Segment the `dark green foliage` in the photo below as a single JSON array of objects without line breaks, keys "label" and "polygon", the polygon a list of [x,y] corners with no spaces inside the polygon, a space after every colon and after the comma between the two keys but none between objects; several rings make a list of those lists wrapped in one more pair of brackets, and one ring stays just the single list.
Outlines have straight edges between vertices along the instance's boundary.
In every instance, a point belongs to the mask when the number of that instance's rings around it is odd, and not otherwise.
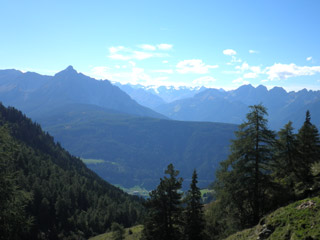
[{"label": "dark green foliage", "polygon": [[298,172],[297,173],[298,177],[301,182],[301,190],[305,192],[312,187],[313,183],[313,178],[311,168],[313,164],[320,161],[320,140],[318,130],[311,122],[311,117],[309,111],[306,112],[306,117],[305,121],[303,125],[299,130],[297,137],[297,141],[298,141],[297,145],[298,157],[297,168]]},{"label": "dark green foliage", "polygon": [[228,206],[234,208],[235,218],[239,220],[238,224],[241,228],[251,226],[257,223],[261,217],[268,210],[269,197],[267,193],[271,190],[272,186],[270,175],[272,159],[272,147],[275,140],[275,134],[267,128],[267,121],[264,116],[268,113],[262,105],[250,106],[251,111],[247,116],[247,121],[239,126],[239,131],[236,132],[236,137],[231,146],[231,153],[227,161],[222,163],[222,168],[217,176],[218,180],[216,186],[216,190],[223,198],[223,202]]},{"label": "dark green foliage", "polygon": [[293,132],[292,122],[288,122],[278,133],[278,138],[276,142],[275,149],[275,165],[273,169],[273,176],[276,182],[278,182],[282,187],[282,194],[279,194],[279,197],[282,202],[288,202],[289,199],[295,199],[295,191],[297,180],[299,173],[298,167],[299,163],[297,144],[298,144],[296,135]]},{"label": "dark green foliage", "polygon": [[32,218],[28,216],[25,209],[27,205],[31,200],[30,194],[20,189],[17,183],[17,174],[13,172],[13,170],[10,165],[10,162],[13,161],[12,156],[12,152],[16,150],[17,147],[9,136],[8,131],[3,125],[0,128],[0,239],[24,239],[24,235],[29,231],[32,224]]},{"label": "dark green foliage", "polygon": [[179,191],[181,188],[182,182],[182,178],[177,178],[179,171],[174,170],[173,164],[169,164],[167,169],[164,173],[169,175],[169,177],[164,177],[164,179],[160,179],[160,183],[156,190],[154,190],[150,193],[150,197],[147,201],[146,205],[148,209],[148,216],[145,223],[143,232],[142,239],[147,240],[177,240],[182,238],[182,232],[181,228],[182,224],[181,219],[182,208],[181,207],[181,199],[182,195]]},{"label": "dark green foliage", "polygon": [[122,240],[124,239],[125,231],[123,226],[115,222],[113,222],[111,226],[112,235],[112,239],[115,240]]},{"label": "dark green foliage", "polygon": [[185,200],[186,204],[185,213],[185,226],[184,239],[189,240],[200,240],[204,239],[204,229],[205,225],[203,209],[203,205],[201,202],[201,194],[200,190],[197,186],[197,174],[195,169],[192,176],[192,181],[190,185],[190,189],[188,190],[187,195]]},{"label": "dark green foliage", "polygon": [[[105,232],[110,227],[112,222],[118,222],[127,227],[132,225],[141,219],[143,208],[140,199],[127,195],[119,189],[104,181],[86,167],[79,159],[72,156],[59,145],[54,143],[53,139],[50,135],[43,133],[39,125],[32,122],[15,109],[11,108],[6,108],[0,105],[0,123],[1,133],[6,129],[7,133],[5,141],[1,139],[1,154],[7,156],[8,161],[5,170],[11,169],[15,174],[15,184],[24,192],[30,193],[33,198],[29,201],[21,200],[19,206],[20,215],[24,216],[23,210],[25,205],[26,216],[30,216],[34,219],[30,231],[24,234],[25,239],[85,239],[96,234]],[[20,219],[16,218],[9,222],[13,224]],[[1,178],[7,178],[1,170]],[[4,141],[8,145],[3,145]]]}]

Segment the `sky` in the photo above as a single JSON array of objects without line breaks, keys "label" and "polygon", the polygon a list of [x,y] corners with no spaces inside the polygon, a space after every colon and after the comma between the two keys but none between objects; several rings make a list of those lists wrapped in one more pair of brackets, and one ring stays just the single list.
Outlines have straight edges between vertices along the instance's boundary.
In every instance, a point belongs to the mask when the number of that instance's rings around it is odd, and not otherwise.
[{"label": "sky", "polygon": [[114,0],[67,1],[31,0],[27,1],[17,0],[0,0],[0,69],[15,69],[49,75],[53,75],[71,65],[79,72],[98,79],[106,79],[117,82],[147,85],[201,86],[217,88],[234,89],[244,84],[264,85],[270,88],[277,86],[290,90],[299,90],[305,88],[312,90],[320,90],[320,1],[316,0],[258,0],[224,0],[219,1],[211,0],[183,1],[177,0],[163,1],[145,0]]}]

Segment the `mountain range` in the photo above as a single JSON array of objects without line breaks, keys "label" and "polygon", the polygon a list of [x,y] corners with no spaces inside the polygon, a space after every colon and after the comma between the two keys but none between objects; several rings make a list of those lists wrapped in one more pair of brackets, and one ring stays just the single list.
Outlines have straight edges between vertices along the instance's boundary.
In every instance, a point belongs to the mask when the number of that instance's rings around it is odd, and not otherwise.
[{"label": "mountain range", "polygon": [[25,73],[15,70],[0,70],[0,99],[4,105],[10,105],[15,107],[22,111],[31,117],[35,117],[43,115],[45,111],[50,111],[66,104],[79,103],[90,104],[102,107],[108,109],[124,113],[141,116],[161,118],[167,118],[159,114],[148,108],[140,105],[117,87],[113,85],[108,81],[98,81],[75,71],[71,65],[64,70],[52,76],[44,76],[34,73],[29,72]]},{"label": "mountain range", "polygon": [[[29,72],[25,73],[15,70],[0,70],[0,100],[5,105],[14,106],[42,125],[44,129],[54,136],[61,144],[73,154],[84,159],[94,159],[87,165],[110,183],[129,187],[140,185],[152,190],[157,183],[167,164],[172,163],[181,171],[182,178],[189,179],[193,170],[197,167],[201,188],[205,186],[214,179],[214,173],[218,163],[227,157],[230,140],[234,137],[233,133],[237,128],[235,124],[242,123],[248,111],[248,106],[261,103],[267,107],[269,114],[269,122],[272,129],[279,129],[290,120],[297,129],[302,125],[307,108],[311,112],[313,124],[320,125],[320,91],[309,91],[305,89],[297,92],[287,92],[282,88],[276,87],[270,90],[263,86],[254,87],[250,85],[244,85],[235,90],[227,91],[221,89],[158,87],[160,88],[128,85],[115,86],[108,81],[99,81],[79,73],[70,66],[52,77]],[[148,105],[154,105],[153,110],[140,104]]]},{"label": "mountain range", "polygon": [[[244,85],[235,90],[225,91],[223,89],[203,88],[194,89],[182,88],[184,92],[189,93],[186,95],[180,95],[181,89],[175,89],[174,87],[168,88],[168,92],[174,97],[167,99],[163,98],[164,104],[150,105],[141,98],[142,93],[138,96],[129,93],[130,85],[125,88],[121,88],[125,91],[133,98],[143,105],[148,106],[154,110],[172,119],[186,121],[200,121],[221,122],[237,124],[241,124],[245,119],[246,114],[248,110],[248,106],[262,103],[267,108],[269,115],[269,124],[270,128],[277,130],[284,126],[288,121],[292,121],[293,125],[296,129],[300,128],[303,122],[306,111],[309,110],[312,116],[312,120],[315,125],[320,126],[320,91],[315,91],[303,89],[296,92],[292,91],[288,92],[284,89],[280,87],[275,87],[269,90],[265,86],[261,85],[257,87],[250,85]],[[150,92],[148,87],[135,86],[141,92]],[[153,90],[154,95],[160,97],[164,96],[162,92],[156,95]],[[156,89],[167,89],[164,87],[160,87]]]},{"label": "mountain range", "polygon": [[163,104],[169,103],[178,100],[192,97],[201,92],[208,88],[202,87],[190,87],[182,86],[178,87],[170,86],[146,86],[138,84],[135,85],[131,84],[123,84],[116,82],[113,83],[117,86],[140,104],[149,108],[153,109]]},{"label": "mountain range", "polygon": [[124,92],[107,81],[98,81],[76,72],[71,66],[51,77],[32,73],[25,73],[15,70],[0,71],[0,100],[6,105],[10,105],[18,108],[37,122],[68,150],[73,154],[86,160],[91,159],[87,165],[110,183],[130,187],[137,185],[143,186],[149,190],[155,187],[168,164],[173,163],[181,172],[181,176],[185,178],[187,184],[194,168],[198,169],[200,186],[205,187],[214,179],[214,173],[219,162],[227,157],[229,144],[237,125],[217,123],[202,123],[175,121],[169,120],[164,116],[140,105]]}]

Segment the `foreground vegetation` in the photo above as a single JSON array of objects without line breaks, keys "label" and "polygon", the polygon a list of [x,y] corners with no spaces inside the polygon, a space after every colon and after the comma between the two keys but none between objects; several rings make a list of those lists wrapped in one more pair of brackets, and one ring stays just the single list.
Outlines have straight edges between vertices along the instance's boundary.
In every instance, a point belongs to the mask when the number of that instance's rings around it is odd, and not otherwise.
[{"label": "foreground vegetation", "polygon": [[[125,228],[124,231],[123,240],[138,240],[141,238],[141,234],[143,229],[143,226],[142,225],[139,225],[128,228]],[[93,237],[88,240],[114,240],[114,232],[110,231],[109,232]]]},{"label": "foreground vegetation", "polygon": [[246,240],[267,239],[271,240],[288,239],[293,240],[308,239],[313,240],[320,239],[320,197],[315,197],[298,201],[287,206],[278,209],[272,213],[261,219],[259,224],[254,227],[235,234],[227,238],[227,240]]}]

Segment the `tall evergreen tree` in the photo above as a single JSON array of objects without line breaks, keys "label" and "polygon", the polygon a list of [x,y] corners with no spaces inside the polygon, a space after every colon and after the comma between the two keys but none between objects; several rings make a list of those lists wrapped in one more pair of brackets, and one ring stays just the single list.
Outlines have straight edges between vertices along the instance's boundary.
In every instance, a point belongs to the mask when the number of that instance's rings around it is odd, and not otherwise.
[{"label": "tall evergreen tree", "polygon": [[262,215],[270,209],[270,191],[272,191],[272,183],[270,174],[272,165],[273,157],[272,151],[275,140],[275,134],[268,129],[266,116],[267,114],[266,109],[261,105],[250,106],[250,112],[246,115],[247,121],[239,126],[239,130],[235,133],[236,137],[231,146],[231,153],[226,161],[222,162],[222,168],[217,174],[217,179],[215,188],[221,203],[228,212],[229,218],[232,214],[234,221],[233,226],[235,230],[251,226],[257,223]]},{"label": "tall evergreen tree", "polygon": [[273,173],[275,180],[280,183],[284,191],[282,196],[286,195],[286,198],[294,198],[295,194],[294,192],[298,174],[298,170],[297,166],[299,161],[297,149],[297,139],[296,134],[293,133],[293,129],[291,120],[278,132],[278,138],[275,145],[275,165],[273,169],[274,173]]},{"label": "tall evergreen tree", "polygon": [[302,190],[306,190],[306,189],[311,187],[313,183],[313,179],[312,175],[311,168],[313,164],[320,161],[320,141],[318,129],[311,122],[311,116],[309,111],[306,112],[306,117],[305,121],[303,125],[299,130],[297,137],[298,143],[298,153],[299,161],[297,165],[298,174],[299,180],[300,178]]},{"label": "tall evergreen tree", "polygon": [[204,239],[204,229],[205,225],[203,209],[203,205],[201,202],[201,194],[200,190],[197,186],[198,181],[197,180],[197,174],[195,169],[192,176],[192,181],[190,185],[190,188],[187,194],[186,198],[185,221],[185,239],[188,240],[200,240]]},{"label": "tall evergreen tree", "polygon": [[181,188],[182,184],[182,178],[177,178],[179,171],[175,170],[173,165],[169,164],[165,173],[169,175],[167,178],[165,175],[164,179],[160,179],[160,183],[157,188],[150,193],[150,197],[147,202],[146,205],[149,211],[149,214],[146,220],[142,236],[142,239],[147,240],[176,240],[181,239],[181,215],[182,211],[181,204],[182,193],[178,192]]}]

